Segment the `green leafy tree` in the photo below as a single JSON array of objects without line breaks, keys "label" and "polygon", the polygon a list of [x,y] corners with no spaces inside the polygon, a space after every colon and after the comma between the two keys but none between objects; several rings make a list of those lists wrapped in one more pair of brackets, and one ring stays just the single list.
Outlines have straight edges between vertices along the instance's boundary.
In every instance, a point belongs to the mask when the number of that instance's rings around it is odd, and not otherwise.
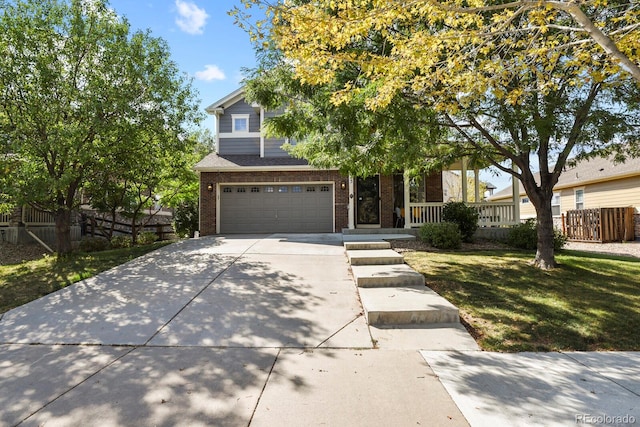
[{"label": "green leafy tree", "polygon": [[0,17],[0,112],[3,117],[1,133],[7,139],[5,151],[19,158],[20,166],[10,172],[10,185],[1,189],[0,193],[9,194],[16,203],[28,203],[39,209],[52,213],[55,217],[58,255],[63,255],[71,250],[70,226],[73,212],[79,205],[78,191],[93,179],[113,170],[115,174],[123,169],[115,163],[135,158],[151,140],[159,156],[174,150],[183,150],[184,127],[200,119],[191,83],[170,59],[169,49],[162,39],[152,37],[148,31],[132,31],[128,22],[109,8],[106,0],[18,0],[4,5]]},{"label": "green leafy tree", "polygon": [[187,136],[192,151],[187,152],[180,167],[174,169],[174,174],[166,182],[161,193],[161,200],[163,205],[174,209],[174,229],[179,237],[192,237],[199,226],[199,176],[193,169],[193,165],[215,149],[215,139],[210,130],[206,129],[198,129]]},{"label": "green leafy tree", "polygon": [[[439,163],[460,155],[472,155],[519,180],[537,212],[537,251],[534,264],[546,270],[555,266],[551,201],[555,185],[569,159],[616,153],[618,161],[629,155],[637,155],[639,138],[638,83],[633,72],[640,50],[640,18],[637,2],[586,0],[578,2],[522,1],[509,2],[409,1],[283,1],[274,3],[255,0],[245,0],[246,6],[264,5],[268,20],[250,30],[258,41],[263,36],[267,50],[271,45],[289,69],[293,80],[322,94],[333,110],[357,127],[367,117],[394,117],[385,114],[390,109],[434,111],[439,124],[451,129],[440,142],[424,138],[421,151]],[[379,147],[388,144],[389,159],[417,150],[382,136]],[[320,141],[307,146],[311,156],[340,150]],[[408,115],[397,114],[392,122],[401,128]],[[247,22],[239,10],[235,11],[240,23]],[[350,110],[344,106],[359,106],[366,111]],[[366,156],[371,151],[362,139]],[[349,145],[339,147],[349,154]],[[625,56],[632,64],[622,61]]]}]

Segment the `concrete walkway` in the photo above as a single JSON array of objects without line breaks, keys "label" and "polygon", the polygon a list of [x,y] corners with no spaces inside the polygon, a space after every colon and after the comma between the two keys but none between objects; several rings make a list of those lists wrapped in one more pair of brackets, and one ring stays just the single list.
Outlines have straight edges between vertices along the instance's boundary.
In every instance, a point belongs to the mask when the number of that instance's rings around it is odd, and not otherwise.
[{"label": "concrete walkway", "polygon": [[434,351],[423,341],[412,348],[410,336],[395,348],[392,339],[375,349],[345,256],[341,234],[214,237],[195,239],[173,244],[0,316],[0,426],[124,426],[189,425],[257,426],[292,425],[381,426],[548,425],[574,425],[578,416],[626,416],[640,424],[640,357],[638,353],[496,354],[473,351]]}]

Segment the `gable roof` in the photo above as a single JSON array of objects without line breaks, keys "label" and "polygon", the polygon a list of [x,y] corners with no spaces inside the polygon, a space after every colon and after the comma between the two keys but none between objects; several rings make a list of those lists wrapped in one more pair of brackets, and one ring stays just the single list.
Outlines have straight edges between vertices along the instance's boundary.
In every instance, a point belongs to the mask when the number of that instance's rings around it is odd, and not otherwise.
[{"label": "gable roof", "polygon": [[[600,157],[584,160],[579,162],[574,166],[567,166],[559,178],[558,182],[554,187],[555,190],[570,188],[596,183],[626,178],[636,176],[640,176],[640,158],[629,158],[623,163],[614,163],[611,157],[605,158]],[[504,198],[510,198],[512,195],[512,187],[510,186],[492,195],[489,199],[494,200]],[[536,182],[539,182],[539,172],[534,175]],[[526,194],[520,185],[520,195]]]},{"label": "gable roof", "polygon": [[243,98],[245,90],[244,85],[209,106],[205,108],[205,111],[210,114],[214,114],[217,112],[223,112],[224,108],[226,108],[234,104]]}]

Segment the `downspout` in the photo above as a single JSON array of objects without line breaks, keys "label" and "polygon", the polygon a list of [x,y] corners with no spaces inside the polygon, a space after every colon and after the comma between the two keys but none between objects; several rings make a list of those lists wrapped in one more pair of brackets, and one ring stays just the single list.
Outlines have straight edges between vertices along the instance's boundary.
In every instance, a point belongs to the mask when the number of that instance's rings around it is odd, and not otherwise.
[{"label": "downspout", "polygon": [[263,126],[264,124],[264,108],[260,107],[260,123],[259,127],[260,131],[260,157],[263,158],[265,157],[265,139]]}]

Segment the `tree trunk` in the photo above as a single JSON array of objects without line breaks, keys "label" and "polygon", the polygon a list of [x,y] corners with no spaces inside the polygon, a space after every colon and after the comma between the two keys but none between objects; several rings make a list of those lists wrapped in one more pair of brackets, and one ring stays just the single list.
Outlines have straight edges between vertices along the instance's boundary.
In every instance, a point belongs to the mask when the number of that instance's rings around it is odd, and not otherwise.
[{"label": "tree trunk", "polygon": [[59,209],[55,215],[55,220],[57,252],[58,256],[64,256],[68,254],[72,251],[71,238],[71,211],[64,209]]},{"label": "tree trunk", "polygon": [[547,270],[554,268],[557,266],[555,259],[554,248],[554,234],[553,219],[551,207],[551,198],[543,201],[543,206],[537,209],[537,250],[534,265],[539,268]]}]

